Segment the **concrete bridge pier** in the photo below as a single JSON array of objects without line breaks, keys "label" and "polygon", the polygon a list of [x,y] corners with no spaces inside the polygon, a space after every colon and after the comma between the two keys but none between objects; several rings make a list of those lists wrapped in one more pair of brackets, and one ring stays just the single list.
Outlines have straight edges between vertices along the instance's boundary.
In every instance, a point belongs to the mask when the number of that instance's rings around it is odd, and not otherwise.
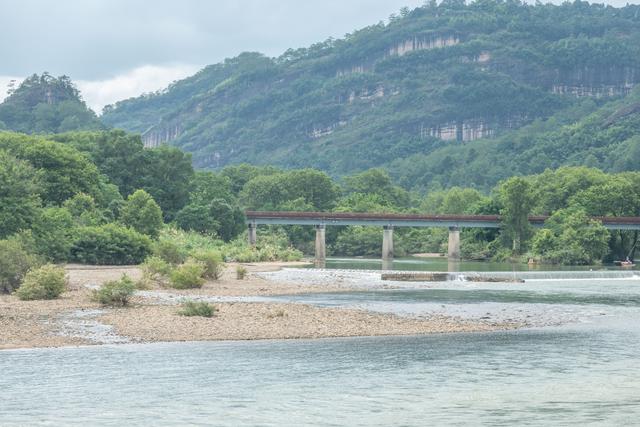
[{"label": "concrete bridge pier", "polygon": [[248,227],[248,242],[250,246],[254,246],[256,245],[257,237],[257,225],[249,222]]},{"label": "concrete bridge pier", "polygon": [[326,233],[325,225],[316,225],[315,228],[316,232],[315,247],[315,258],[316,264],[323,264],[326,259]]},{"label": "concrete bridge pier", "polygon": [[383,229],[382,260],[385,261],[391,261],[394,255],[393,242],[393,226],[384,226]]},{"label": "concrete bridge pier", "polygon": [[455,261],[460,260],[460,231],[458,227],[452,226],[454,227],[449,227],[448,246],[448,259],[451,261]]}]

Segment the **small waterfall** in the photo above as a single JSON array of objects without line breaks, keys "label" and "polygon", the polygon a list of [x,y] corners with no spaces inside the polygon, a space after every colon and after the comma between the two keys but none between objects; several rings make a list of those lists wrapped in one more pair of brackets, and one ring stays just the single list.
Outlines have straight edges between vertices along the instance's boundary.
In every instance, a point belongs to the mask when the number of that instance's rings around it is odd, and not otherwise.
[{"label": "small waterfall", "polygon": [[467,272],[463,274],[459,273],[457,280],[464,280],[469,277],[488,278],[513,279],[522,280],[570,280],[593,279],[631,279],[635,278],[640,279],[640,272],[636,271],[597,270],[599,271],[522,271],[500,272]]}]

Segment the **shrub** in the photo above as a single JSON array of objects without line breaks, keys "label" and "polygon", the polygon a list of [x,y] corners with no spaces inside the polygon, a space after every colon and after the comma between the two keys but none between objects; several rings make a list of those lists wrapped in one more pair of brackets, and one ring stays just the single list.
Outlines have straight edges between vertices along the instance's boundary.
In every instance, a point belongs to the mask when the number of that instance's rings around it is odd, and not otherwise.
[{"label": "shrub", "polygon": [[37,257],[31,254],[25,249],[23,244],[19,240],[12,238],[13,239],[0,240],[0,292],[11,292],[19,286],[26,273],[32,268],[39,265],[39,261]]},{"label": "shrub", "polygon": [[176,265],[179,264],[184,263],[187,257],[187,253],[180,247],[176,244],[171,241],[162,239],[154,244],[152,250],[153,254],[158,257],[170,264]]},{"label": "shrub", "polygon": [[148,276],[152,280],[157,280],[165,276],[169,276],[173,267],[163,259],[157,256],[149,256],[141,266],[144,274]]},{"label": "shrub", "polygon": [[52,264],[48,264],[29,271],[24,278],[24,280],[16,292],[16,295],[22,300],[49,299],[54,299],[59,297],[67,287],[67,277],[66,279],[64,268],[56,266]]},{"label": "shrub", "polygon": [[247,269],[243,266],[240,265],[236,267],[236,276],[237,280],[243,280],[245,277],[247,273]]},{"label": "shrub", "polygon": [[120,219],[125,225],[130,227],[141,233],[155,238],[158,237],[160,230],[163,225],[163,218],[161,209],[152,197],[146,191],[139,189],[129,196],[120,211]]},{"label": "shrub", "polygon": [[71,256],[73,260],[87,264],[107,264],[120,265],[141,263],[150,253],[151,242],[148,237],[135,231],[116,224],[107,224],[102,226],[92,227],[82,227],[78,229],[77,235],[71,249]]},{"label": "shrub", "polygon": [[126,306],[129,302],[129,300],[137,288],[134,283],[125,273],[120,280],[107,282],[98,290],[94,291],[94,300],[104,305],[117,306]]},{"label": "shrub", "polygon": [[184,316],[193,316],[212,317],[216,311],[215,307],[203,301],[199,302],[193,301],[185,301],[182,305],[182,309],[178,311],[178,314]]},{"label": "shrub", "polygon": [[51,207],[42,210],[32,227],[32,231],[35,242],[35,248],[39,254],[54,262],[68,261],[73,241],[75,224],[71,214],[66,208]]},{"label": "shrub", "polygon": [[192,261],[188,261],[174,269],[170,276],[170,283],[172,287],[179,289],[200,288],[204,283],[203,275],[205,271],[205,267],[200,263]]},{"label": "shrub", "polygon": [[203,251],[196,251],[190,256],[195,260],[202,264],[204,267],[204,272],[203,277],[215,280],[217,280],[221,277],[225,267],[221,253],[218,251],[210,250],[206,251],[202,250]]}]

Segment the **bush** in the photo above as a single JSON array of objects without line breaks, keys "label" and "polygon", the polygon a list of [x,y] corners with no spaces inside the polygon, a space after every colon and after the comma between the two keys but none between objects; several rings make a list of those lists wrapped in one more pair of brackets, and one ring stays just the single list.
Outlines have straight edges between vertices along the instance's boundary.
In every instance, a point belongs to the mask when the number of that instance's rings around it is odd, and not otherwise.
[{"label": "bush", "polygon": [[179,246],[171,241],[162,239],[154,244],[152,250],[153,254],[158,257],[170,264],[176,265],[184,263],[187,257],[187,253]]},{"label": "bush", "polygon": [[196,251],[190,256],[195,260],[204,266],[204,272],[203,277],[215,280],[217,280],[221,277],[225,267],[221,253],[218,251],[208,250],[210,251]]},{"label": "bush", "polygon": [[23,244],[18,240],[14,238],[6,240],[0,240],[0,292],[11,292],[19,286],[26,273],[32,268],[39,265],[39,261],[37,257],[31,254],[25,249]]},{"label": "bush", "polygon": [[26,275],[22,284],[16,291],[18,298],[22,300],[42,300],[55,299],[66,290],[67,283],[64,268],[49,264],[38,268],[30,270]]},{"label": "bush", "polygon": [[170,283],[173,288],[179,289],[200,288],[204,283],[203,275],[205,271],[205,267],[200,263],[192,261],[188,261],[174,269],[170,276]]},{"label": "bush", "polygon": [[92,227],[82,227],[78,229],[77,235],[71,249],[71,256],[73,260],[85,264],[116,265],[139,264],[148,256],[151,250],[151,242],[148,237],[135,231],[116,224],[107,224],[102,226]]},{"label": "bush", "polygon": [[94,300],[104,305],[115,306],[128,306],[129,300],[136,290],[136,285],[125,273],[120,280],[107,282],[98,290],[94,291]]},{"label": "bush", "polygon": [[215,307],[205,302],[187,301],[182,304],[182,309],[178,311],[178,314],[184,316],[191,316],[212,317],[216,311]]},{"label": "bush", "polygon": [[157,280],[165,276],[169,276],[173,267],[163,259],[157,256],[149,256],[141,266],[143,273],[147,275],[151,280]]},{"label": "bush", "polygon": [[243,266],[240,265],[236,267],[236,276],[237,280],[243,280],[245,277],[247,273],[247,269]]}]

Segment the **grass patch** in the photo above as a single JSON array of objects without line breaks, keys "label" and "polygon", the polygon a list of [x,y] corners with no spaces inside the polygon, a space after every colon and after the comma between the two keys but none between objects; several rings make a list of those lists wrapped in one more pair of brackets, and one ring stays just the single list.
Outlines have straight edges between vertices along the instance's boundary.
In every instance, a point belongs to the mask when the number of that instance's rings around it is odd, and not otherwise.
[{"label": "grass patch", "polygon": [[217,310],[214,306],[206,302],[200,301],[201,302],[193,301],[187,301],[182,304],[182,308],[178,312],[179,315],[186,316],[212,317]]},{"label": "grass patch", "polygon": [[247,273],[247,271],[246,267],[240,265],[236,267],[236,279],[239,280],[243,280],[245,277]]}]

